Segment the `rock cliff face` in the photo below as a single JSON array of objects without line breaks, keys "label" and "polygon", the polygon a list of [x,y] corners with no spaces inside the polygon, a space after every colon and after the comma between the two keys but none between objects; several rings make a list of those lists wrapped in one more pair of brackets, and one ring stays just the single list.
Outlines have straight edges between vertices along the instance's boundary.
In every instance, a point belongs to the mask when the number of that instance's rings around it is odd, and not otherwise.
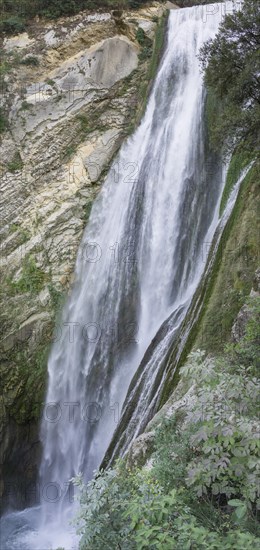
[{"label": "rock cliff face", "polygon": [[[34,479],[40,454],[38,435],[39,416],[44,396],[48,350],[58,332],[54,332],[55,318],[63,300],[70,288],[76,255],[93,200],[97,194],[113,157],[138,116],[151,78],[151,60],[153,44],[163,10],[155,1],[149,8],[133,12],[89,14],[85,13],[50,24],[35,21],[27,33],[4,40],[4,53],[1,66],[2,82],[1,110],[8,119],[7,128],[1,136],[0,188],[1,290],[0,298],[1,318],[1,365],[2,395],[0,399],[1,422],[0,427],[1,440],[0,455],[5,484],[0,480],[0,491],[7,499],[9,492],[23,495],[22,507],[28,500],[22,487],[14,486],[16,478],[23,478],[25,484]],[[142,29],[142,40],[138,42],[138,29]]]}]

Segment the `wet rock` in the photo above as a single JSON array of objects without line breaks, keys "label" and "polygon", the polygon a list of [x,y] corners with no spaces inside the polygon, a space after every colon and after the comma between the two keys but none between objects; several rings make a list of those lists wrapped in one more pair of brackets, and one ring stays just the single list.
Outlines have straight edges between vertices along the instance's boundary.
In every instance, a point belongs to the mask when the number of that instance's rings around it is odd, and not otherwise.
[{"label": "wet rock", "polygon": [[253,283],[253,287],[251,292],[252,292],[259,295],[260,293],[260,267],[258,270],[257,268],[255,275]]},{"label": "wet rock", "polygon": [[[252,315],[250,305],[245,304],[240,310],[234,323],[232,329],[231,337],[233,342],[236,343],[240,342],[244,338],[246,334],[246,326]],[[253,283],[253,287],[250,293],[250,297],[252,298],[256,297],[260,295],[260,269],[258,269],[255,274]]]},{"label": "wet rock", "polygon": [[154,432],[146,432],[140,435],[133,443],[130,448],[127,457],[127,467],[131,469],[135,467],[140,467],[144,466],[154,450],[154,445],[155,441]]},{"label": "wet rock", "polygon": [[246,326],[249,320],[251,315],[250,308],[246,305],[244,305],[239,312],[235,321],[232,328],[232,335],[231,335],[233,343],[238,343],[245,336],[246,332]]}]

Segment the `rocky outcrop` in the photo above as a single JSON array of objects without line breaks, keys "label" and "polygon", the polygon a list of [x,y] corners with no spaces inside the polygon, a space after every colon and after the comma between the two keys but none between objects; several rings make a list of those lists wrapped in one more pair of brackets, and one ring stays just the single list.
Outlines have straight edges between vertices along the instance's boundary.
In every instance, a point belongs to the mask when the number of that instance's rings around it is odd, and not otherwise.
[{"label": "rocky outcrop", "polygon": [[184,429],[185,423],[185,418],[187,411],[195,401],[196,398],[193,384],[188,390],[185,385],[187,384],[180,381],[171,396],[162,408],[158,411],[147,425],[144,432],[135,439],[131,445],[127,454],[127,466],[131,469],[137,467],[149,466],[152,459],[152,456],[156,448],[155,439],[156,430],[162,423],[164,421],[173,417],[177,413],[179,416],[179,421]]},{"label": "rocky outcrop", "polygon": [[27,33],[3,40],[2,87],[5,93],[1,97],[1,108],[8,120],[6,131],[1,135],[0,189],[1,289],[0,299],[1,317],[1,366],[2,394],[0,400],[1,417],[0,428],[1,437],[0,458],[6,479],[11,480],[20,473],[25,480],[34,478],[39,455],[38,426],[46,382],[46,363],[49,349],[55,336],[55,318],[62,302],[71,287],[77,250],[94,200],[113,157],[134,123],[142,101],[140,82],[149,84],[148,72],[150,57],[140,56],[141,48],[135,36],[140,26],[150,39],[154,39],[158,20],[164,12],[160,4],[156,2],[137,12],[88,14],[82,13],[72,18],[60,20],[54,24],[34,22]]},{"label": "rocky outcrop", "polygon": [[[245,337],[246,333],[246,329],[248,322],[253,315],[252,309],[249,304],[245,304],[241,309],[238,314],[236,319],[232,327],[232,340],[234,343],[238,343]],[[250,293],[250,297],[253,298],[260,297],[260,269],[258,269],[255,274],[254,282],[253,283],[253,287]]]}]

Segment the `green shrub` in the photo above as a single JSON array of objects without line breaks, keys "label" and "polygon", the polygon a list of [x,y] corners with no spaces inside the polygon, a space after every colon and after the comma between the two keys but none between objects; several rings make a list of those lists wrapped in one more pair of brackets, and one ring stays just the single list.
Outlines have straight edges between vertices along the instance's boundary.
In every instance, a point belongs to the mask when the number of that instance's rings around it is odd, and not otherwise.
[{"label": "green shrub", "polygon": [[[176,415],[169,419],[164,419],[156,431],[156,451],[153,457],[153,471],[156,478],[165,491],[168,491],[175,487],[182,488],[186,473],[186,467],[188,462],[192,459],[193,453],[189,443],[190,439],[190,431],[184,431],[180,429],[179,415]],[[178,460],[180,456],[182,460]]]},{"label": "green shrub", "polygon": [[22,294],[28,292],[37,295],[41,291],[43,287],[47,277],[45,273],[36,265],[35,259],[31,255],[30,257],[25,258],[22,266],[21,277],[16,281],[11,281],[10,284],[12,291],[12,295],[18,294]]},{"label": "green shrub", "polygon": [[39,64],[39,60],[36,56],[30,55],[28,55],[28,56],[21,60],[20,63],[20,64],[28,66],[38,66]]},{"label": "green shrub", "polygon": [[148,3],[148,0],[127,0],[127,3],[130,8],[136,9],[140,8],[142,4],[144,5]]},{"label": "green shrub", "polygon": [[140,27],[139,27],[136,33],[136,38],[139,44],[142,46],[145,44],[146,40],[146,36],[144,30]]},{"label": "green shrub", "polygon": [[259,53],[259,42],[257,30],[260,23],[260,4],[254,0],[244,0],[241,4],[240,9],[226,15],[223,20],[215,38],[205,43],[201,49],[200,54],[201,63],[205,73],[205,84],[213,89],[216,95],[222,103],[222,111],[214,124],[214,141],[227,153],[233,152],[238,145],[243,149],[258,154],[259,150],[259,125],[260,121],[259,96],[259,85],[257,77],[260,69]]},{"label": "green shrub", "polygon": [[221,506],[226,506],[230,498],[236,498],[244,502],[248,514],[256,514],[256,509],[260,508],[258,476],[258,455],[260,444],[258,433],[258,419],[259,409],[256,404],[260,389],[258,381],[245,366],[238,366],[234,373],[234,366],[229,364],[225,359],[219,362],[209,359],[201,360],[201,354],[191,354],[191,363],[181,369],[181,377],[195,381],[196,400],[188,415],[188,423],[196,429],[190,439],[190,444],[193,448],[194,458],[188,463],[186,483],[195,492],[198,497],[205,495],[221,503]]},{"label": "green shrub", "polygon": [[140,45],[141,47],[141,51],[139,54],[139,58],[142,62],[143,61],[151,57],[153,53],[153,44],[152,40],[148,37],[146,35],[144,31],[141,27],[139,27],[136,33],[136,39]]},{"label": "green shrub", "polygon": [[[160,549],[193,550],[209,549],[222,550],[256,550],[260,543],[257,521],[259,505],[259,462],[258,407],[259,383],[252,368],[251,357],[255,358],[259,332],[259,302],[254,298],[251,305],[252,315],[248,322],[243,346],[250,344],[250,353],[246,355],[245,364],[239,364],[230,353],[219,359],[208,357],[199,350],[190,354],[188,362],[181,370],[182,387],[184,392],[191,386],[184,410],[175,412],[171,418],[162,420],[155,432],[155,451],[152,455],[149,468],[129,470],[124,461],[117,462],[113,470],[101,471],[85,487],[80,479],[75,480],[80,488],[81,511],[78,520],[81,537],[80,550],[100,550],[105,547],[124,550]],[[255,346],[255,353],[251,348]]]},{"label": "green shrub", "polygon": [[20,17],[14,15],[0,21],[0,32],[4,32],[8,34],[18,34],[24,31],[25,29],[25,21]]},{"label": "green shrub", "polygon": [[76,119],[80,122],[80,130],[83,135],[86,135],[91,132],[91,125],[89,122],[89,118],[83,113],[78,115],[77,115]]},{"label": "green shrub", "polygon": [[30,109],[32,105],[33,104],[28,103],[25,99],[23,102],[22,100],[21,109],[23,111],[30,110]]},{"label": "green shrub", "polygon": [[0,134],[4,132],[6,130],[7,126],[7,121],[6,117],[2,108],[0,108]]},{"label": "green shrub", "polygon": [[11,0],[2,0],[0,4],[2,19],[0,22],[0,31],[10,34],[16,34],[24,31],[29,20],[37,15],[46,17],[50,19],[56,19],[62,16],[70,16],[78,13],[82,10],[91,10],[110,9],[139,8],[147,3],[147,0]]},{"label": "green shrub", "polygon": [[3,60],[0,65],[0,76],[2,77],[4,76],[11,70],[12,66],[9,61]]},{"label": "green shrub", "polygon": [[8,171],[11,172],[15,172],[22,169],[23,167],[23,162],[19,152],[17,151],[14,155],[10,162],[7,165]]},{"label": "green shrub", "polygon": [[146,47],[143,47],[138,57],[139,57],[140,61],[143,61],[147,59],[151,58],[152,54],[152,47],[148,46],[144,46]]},{"label": "green shrub", "polygon": [[214,3],[218,2],[218,0],[176,0],[175,2],[178,6],[183,8],[195,6],[193,5],[203,5],[207,4]]},{"label": "green shrub", "polygon": [[172,489],[167,495],[150,473],[144,470],[140,471],[130,472],[124,466],[120,465],[116,469],[99,472],[85,487],[80,479],[74,480],[80,488],[81,511],[77,520],[80,525],[79,532],[82,536],[80,544],[80,550],[103,550],[104,547],[125,550],[161,549],[170,550],[174,548],[181,550],[186,549],[199,550],[204,549],[249,550],[256,549],[259,541],[255,536],[240,529],[233,529],[226,533],[211,530],[202,525],[194,515],[192,509],[185,503],[182,490]]}]

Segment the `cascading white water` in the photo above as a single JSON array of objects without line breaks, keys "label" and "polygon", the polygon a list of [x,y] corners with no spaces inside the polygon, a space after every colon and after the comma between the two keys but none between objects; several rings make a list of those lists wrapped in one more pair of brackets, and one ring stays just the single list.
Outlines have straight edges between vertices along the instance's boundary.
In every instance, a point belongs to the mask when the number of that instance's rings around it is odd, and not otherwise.
[{"label": "cascading white water", "polygon": [[[99,465],[112,437],[130,382],[155,334],[171,313],[174,319],[174,330],[178,328],[186,313],[204,268],[207,251],[217,223],[217,214],[223,179],[223,166],[209,150],[204,113],[206,95],[203,86],[197,56],[203,43],[216,34],[223,11],[199,6],[190,9],[172,10],[169,17],[167,43],[143,121],[132,137],[124,144],[106,179],[101,192],[93,207],[77,258],[74,287],[64,310],[57,340],[52,350],[48,365],[49,381],[41,432],[43,455],[40,470],[40,484],[43,496],[39,511],[41,521],[40,534],[23,543],[20,535],[19,549],[45,549],[60,546],[72,549],[71,539],[59,538],[71,509],[69,481],[81,471],[87,479]],[[13,541],[7,548],[18,548]]]},{"label": "cascading white water", "polygon": [[[70,478],[80,472],[89,477],[100,462],[115,428],[116,407],[121,408],[131,379],[152,337],[173,308],[181,311],[181,318],[193,293],[203,266],[201,255],[203,243],[208,241],[221,187],[221,173],[214,164],[214,180],[210,182],[206,164],[209,160],[204,125],[204,93],[197,55],[202,44],[216,32],[218,24],[214,16],[204,23],[201,9],[172,11],[169,21],[168,43],[143,122],[132,138],[123,146],[117,161],[110,171],[99,198],[93,208],[77,260],[75,285],[63,315],[61,336],[53,348],[48,365],[49,381],[46,403],[53,403],[53,419],[44,418],[42,429],[43,457],[40,474],[43,483],[53,482],[64,488]],[[132,171],[130,178],[125,175]]]},{"label": "cascading white water", "polygon": [[[218,18],[212,16],[205,21],[202,7],[170,13],[168,29],[168,43],[143,122],[133,136],[123,147],[109,174],[92,212],[81,246],[76,265],[75,285],[63,315],[61,336],[53,348],[48,364],[49,384],[46,403],[53,403],[53,418],[44,417],[42,429],[43,455],[40,473],[42,484],[53,483],[62,489],[65,500],[65,489],[71,477],[81,472],[89,478],[102,459],[115,428],[115,415],[119,413],[132,377],[152,338],[166,317],[174,310],[178,311],[178,324],[183,317],[203,269],[202,253],[203,243],[208,242],[216,220],[214,216],[220,194],[222,173],[214,158],[209,154],[204,119],[205,92],[203,88],[197,55],[203,43],[217,32]],[[61,497],[55,511],[60,507],[61,517],[64,510],[64,501]],[[43,504],[48,522],[48,512],[52,509],[45,500]]]}]

